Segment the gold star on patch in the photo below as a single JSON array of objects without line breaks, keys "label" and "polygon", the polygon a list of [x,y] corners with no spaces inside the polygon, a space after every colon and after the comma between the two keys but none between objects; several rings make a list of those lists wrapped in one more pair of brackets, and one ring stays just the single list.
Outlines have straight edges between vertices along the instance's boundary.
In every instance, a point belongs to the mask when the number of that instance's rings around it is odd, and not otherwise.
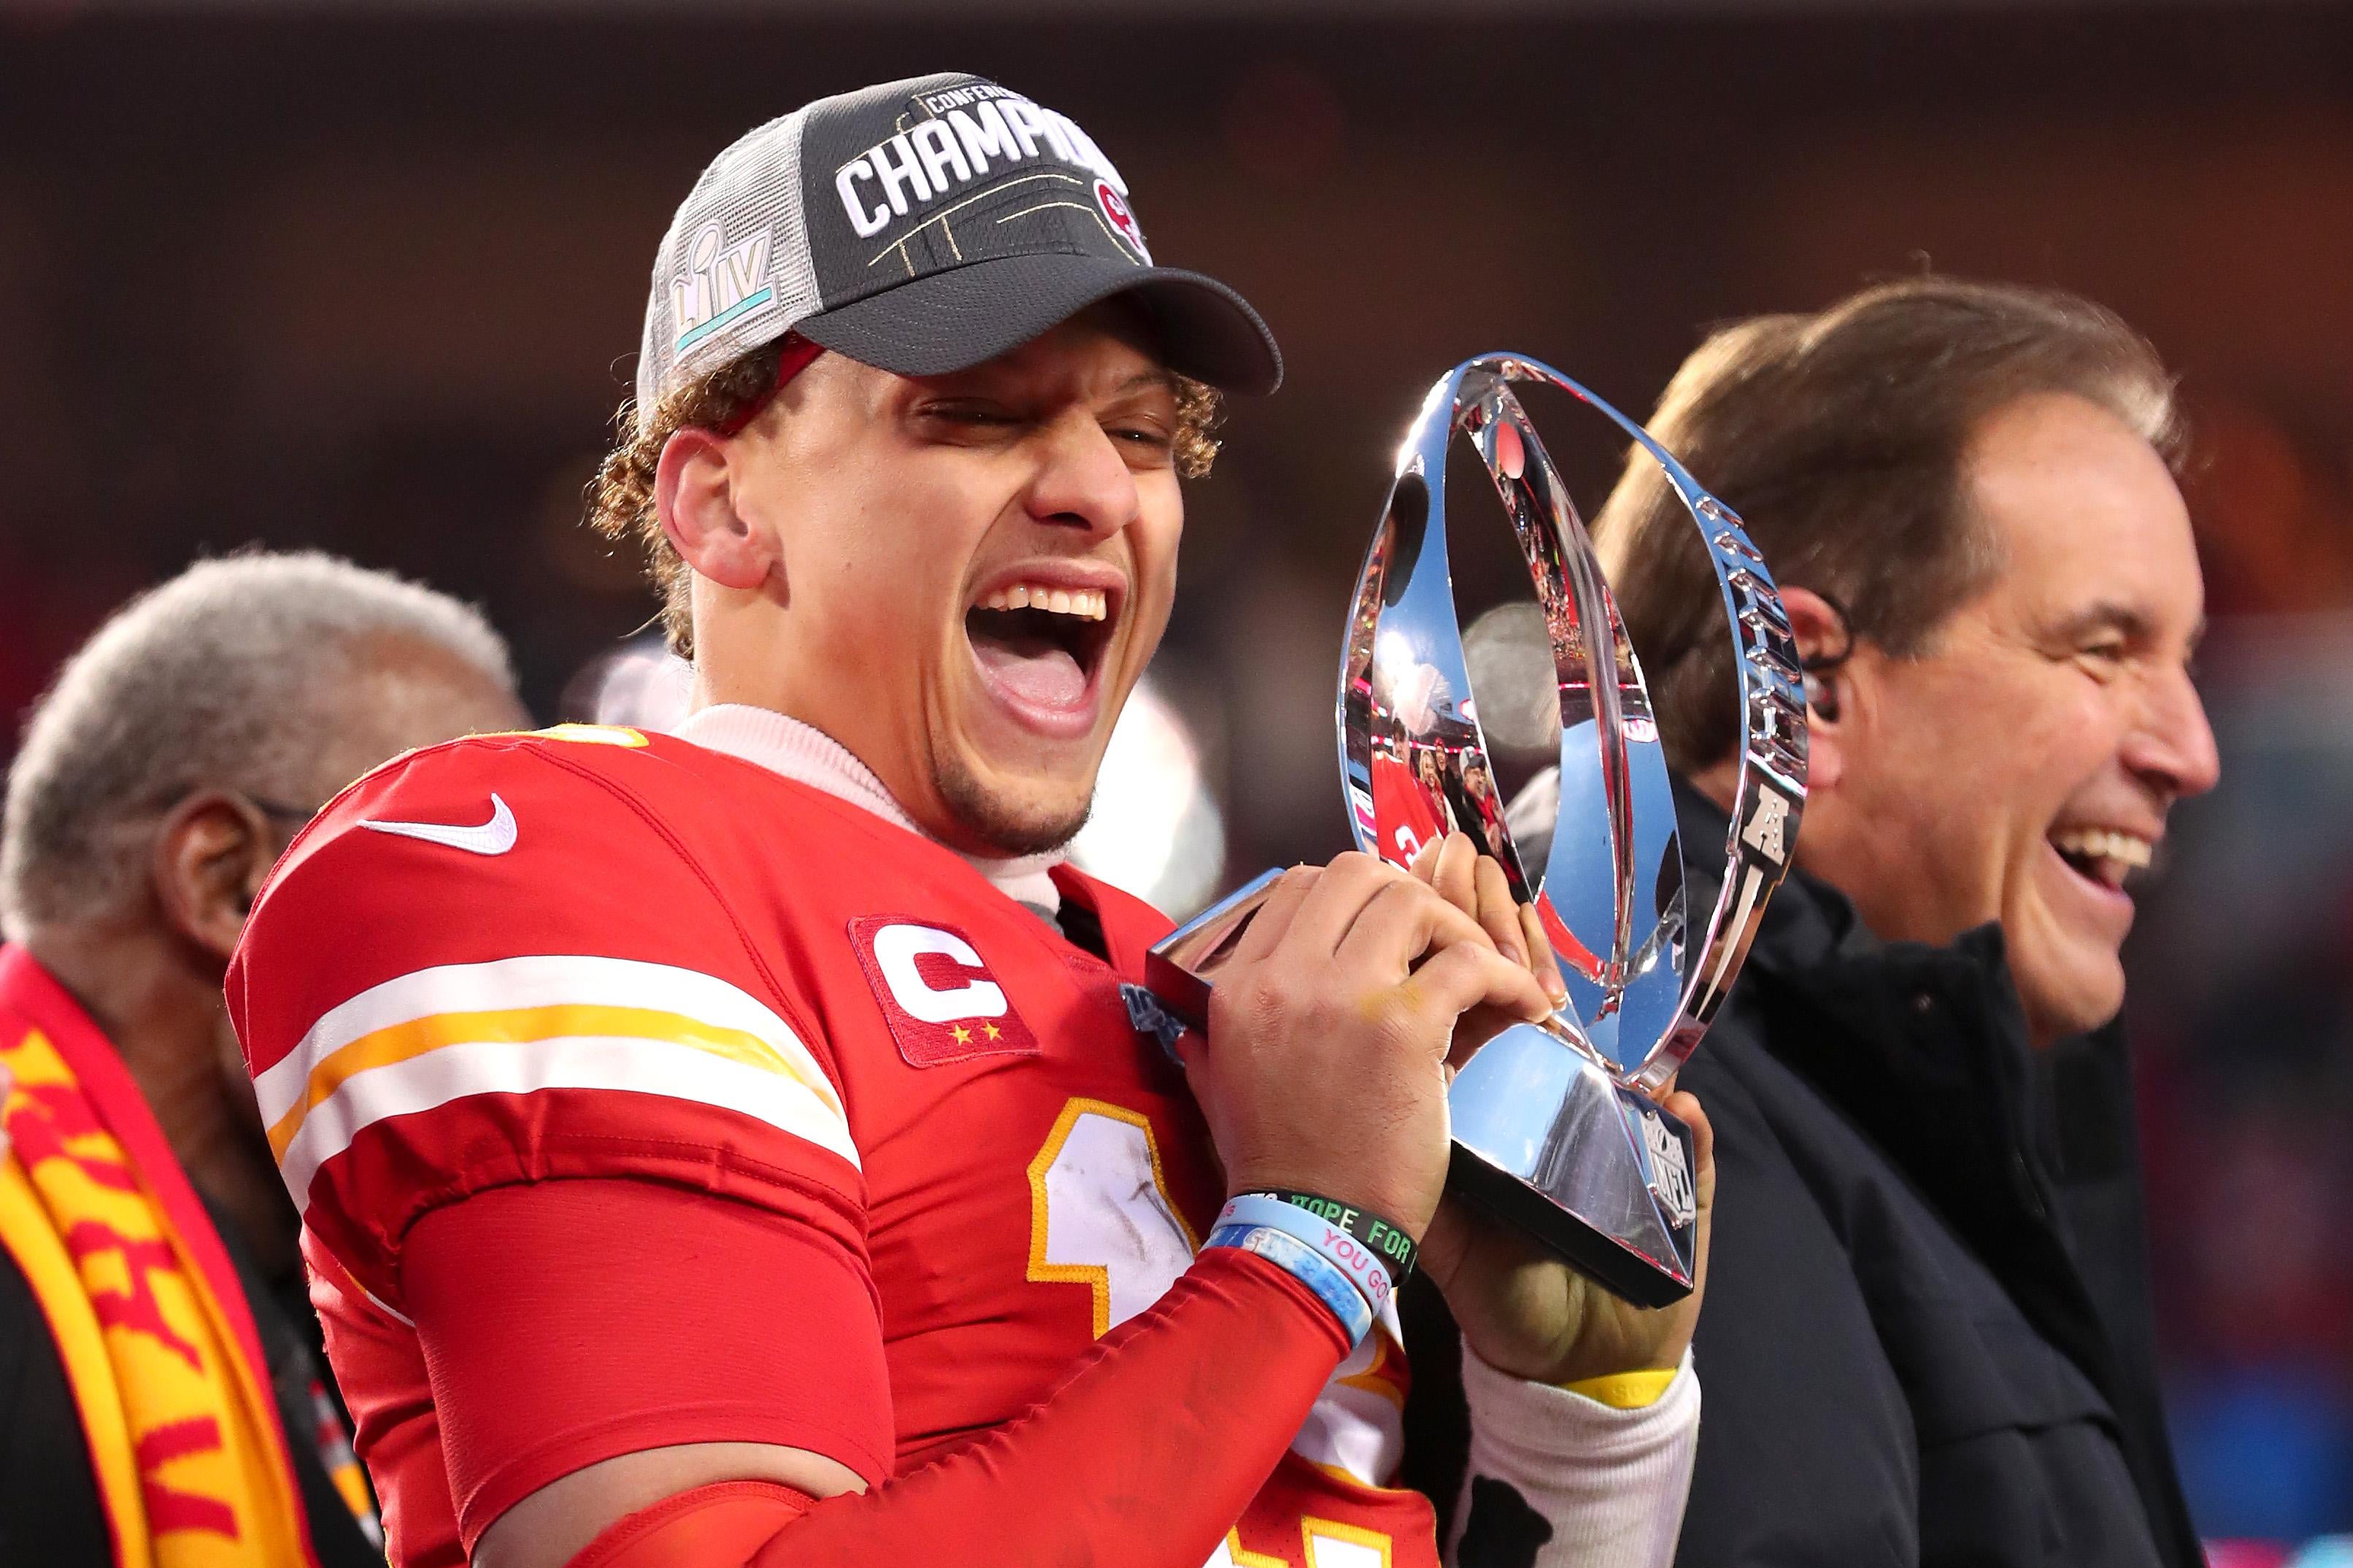
[{"label": "gold star on patch", "polygon": [[989,1041],[995,1041],[1002,1038],[1002,1031],[993,1024],[984,1024],[983,1030]]},{"label": "gold star on patch", "polygon": [[970,1031],[960,1026],[954,1026],[952,1029],[952,1034],[955,1040],[958,1045],[968,1044],[970,1039]]}]

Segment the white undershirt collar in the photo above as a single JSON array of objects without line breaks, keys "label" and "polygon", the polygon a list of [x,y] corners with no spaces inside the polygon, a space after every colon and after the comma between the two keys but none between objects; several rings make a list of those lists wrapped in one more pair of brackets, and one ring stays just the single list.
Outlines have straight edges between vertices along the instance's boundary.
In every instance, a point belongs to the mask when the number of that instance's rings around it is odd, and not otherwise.
[{"label": "white undershirt collar", "polygon": [[[748,705],[730,703],[706,707],[693,713],[673,731],[680,739],[739,758],[869,811],[892,825],[937,844],[902,807],[875,773],[845,747],[816,727],[785,714]],[[1018,858],[959,855],[1008,897],[1053,916],[1060,909],[1060,894],[1050,876],[1051,868],[1068,858],[1066,849]]]}]

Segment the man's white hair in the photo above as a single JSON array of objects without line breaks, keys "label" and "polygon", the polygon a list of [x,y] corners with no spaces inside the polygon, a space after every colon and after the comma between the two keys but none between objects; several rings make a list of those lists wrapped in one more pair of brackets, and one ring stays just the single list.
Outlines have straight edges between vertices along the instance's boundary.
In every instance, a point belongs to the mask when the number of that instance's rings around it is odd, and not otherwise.
[{"label": "man's white hair", "polygon": [[200,563],[118,610],[68,662],[32,710],[9,775],[0,833],[0,927],[17,937],[29,926],[117,910],[141,878],[161,814],[195,787],[229,788],[259,801],[311,809],[349,779],[326,775],[348,756],[350,733],[385,653],[404,646],[436,650],[512,694],[515,681],[505,644],[477,609],[430,589],[320,553],[249,553]]}]

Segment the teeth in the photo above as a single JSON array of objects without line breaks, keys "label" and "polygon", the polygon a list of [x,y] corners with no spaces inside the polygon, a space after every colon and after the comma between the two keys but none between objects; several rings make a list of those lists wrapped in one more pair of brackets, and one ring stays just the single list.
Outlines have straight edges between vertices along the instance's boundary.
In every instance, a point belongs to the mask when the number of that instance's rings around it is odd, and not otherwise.
[{"label": "teeth", "polygon": [[1093,621],[1104,620],[1107,616],[1107,592],[1089,589],[1069,590],[1040,584],[1018,584],[994,591],[984,598],[979,607],[991,610],[1039,609]]},{"label": "teeth", "polygon": [[2110,888],[2121,889],[2131,872],[2147,868],[2152,863],[2154,847],[2151,840],[2121,831],[2083,828],[2063,830],[2053,834],[2050,841],[2063,853],[2084,862],[2085,870]]}]

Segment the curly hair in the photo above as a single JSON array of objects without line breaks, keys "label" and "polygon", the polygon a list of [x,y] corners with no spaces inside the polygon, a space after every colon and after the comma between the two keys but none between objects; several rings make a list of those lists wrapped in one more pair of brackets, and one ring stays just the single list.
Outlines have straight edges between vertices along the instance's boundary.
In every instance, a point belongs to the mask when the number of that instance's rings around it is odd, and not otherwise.
[{"label": "curly hair", "polygon": [[[588,524],[600,535],[614,542],[634,539],[645,553],[647,573],[661,603],[661,619],[670,649],[683,658],[691,658],[691,572],[663,531],[656,504],[656,473],[660,455],[671,436],[684,428],[730,429],[744,422],[773,391],[781,344],[768,344],[750,352],[681,388],[658,405],[651,418],[641,422],[634,400],[624,400],[615,417],[617,442],[604,458],[590,489]],[[1212,435],[1221,416],[1222,395],[1209,385],[1180,375],[1174,377],[1177,396],[1174,453],[1176,470],[1186,479],[1208,475],[1220,444]]]}]

